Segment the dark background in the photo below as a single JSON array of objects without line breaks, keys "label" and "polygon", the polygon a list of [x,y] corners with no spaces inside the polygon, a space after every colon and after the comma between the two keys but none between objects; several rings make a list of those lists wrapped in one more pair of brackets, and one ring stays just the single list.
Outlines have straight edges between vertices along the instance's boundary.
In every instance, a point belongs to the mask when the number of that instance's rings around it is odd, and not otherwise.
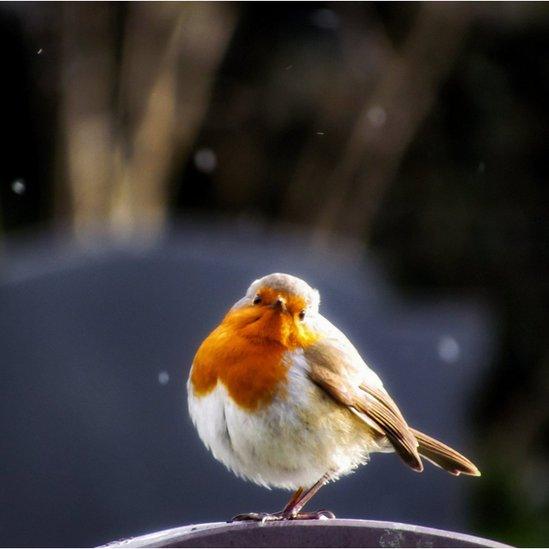
[{"label": "dark background", "polygon": [[383,379],[411,423],[466,451],[484,473],[480,479],[453,478],[429,466],[422,476],[406,470],[394,456],[375,455],[370,465],[323,491],[313,505],[330,508],[340,516],[396,520],[471,532],[516,545],[543,545],[549,538],[549,348],[547,343],[548,253],[547,117],[549,14],[545,3],[4,3],[0,4],[2,159],[0,166],[0,374],[1,378],[0,531],[3,545],[89,545],[196,521],[221,521],[241,511],[277,509],[287,495],[255,487],[231,476],[205,452],[187,417],[184,385],[195,347],[254,278],[278,270],[302,276],[322,292],[324,313],[346,332]]}]

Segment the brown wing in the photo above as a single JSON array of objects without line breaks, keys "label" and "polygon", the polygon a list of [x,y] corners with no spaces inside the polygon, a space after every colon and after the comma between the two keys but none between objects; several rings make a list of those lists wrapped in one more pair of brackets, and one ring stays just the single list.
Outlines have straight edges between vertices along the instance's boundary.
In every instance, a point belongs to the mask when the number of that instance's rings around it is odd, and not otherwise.
[{"label": "brown wing", "polygon": [[452,448],[437,440],[423,433],[413,429],[413,432],[419,444],[418,449],[421,455],[432,463],[452,474],[457,476],[463,474],[473,476],[480,476],[481,474],[477,467],[467,458]]},{"label": "brown wing", "polygon": [[359,386],[351,382],[351,373],[356,371],[356,366],[347,364],[348,359],[344,352],[331,345],[315,344],[304,351],[310,368],[309,376],[312,381],[320,387],[338,403],[347,407],[352,411],[379,434],[387,437],[397,453],[411,468],[419,472],[424,469],[417,449],[418,443],[413,433],[405,421],[397,406],[384,390],[364,383]]}]

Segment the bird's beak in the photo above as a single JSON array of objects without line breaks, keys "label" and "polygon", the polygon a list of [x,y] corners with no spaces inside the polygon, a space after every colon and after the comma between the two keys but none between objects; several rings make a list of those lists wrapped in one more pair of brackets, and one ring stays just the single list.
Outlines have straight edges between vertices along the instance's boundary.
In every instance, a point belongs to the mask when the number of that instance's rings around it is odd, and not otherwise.
[{"label": "bird's beak", "polygon": [[282,312],[286,312],[287,311],[285,299],[280,296],[278,296],[274,303],[273,302],[272,306],[276,311]]}]

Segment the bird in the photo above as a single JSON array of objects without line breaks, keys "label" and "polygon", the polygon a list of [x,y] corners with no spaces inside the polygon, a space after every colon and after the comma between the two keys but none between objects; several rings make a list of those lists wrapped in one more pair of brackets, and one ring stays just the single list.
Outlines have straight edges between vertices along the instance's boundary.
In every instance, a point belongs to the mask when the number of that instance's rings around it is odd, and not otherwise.
[{"label": "bird", "polygon": [[282,273],[274,273],[255,280],[242,297],[228,311],[219,325],[203,340],[194,357],[187,382],[188,410],[199,436],[214,457],[239,477],[265,487],[290,490],[294,493],[281,512],[245,512],[232,518],[236,521],[274,521],[336,518],[329,510],[306,512],[302,509],[324,485],[351,473],[369,461],[370,454],[395,452],[413,471],[422,472],[424,459],[454,475],[480,476],[480,471],[471,461],[447,445],[409,426],[377,374],[368,366],[350,340],[319,312],[320,294],[299,277]]}]

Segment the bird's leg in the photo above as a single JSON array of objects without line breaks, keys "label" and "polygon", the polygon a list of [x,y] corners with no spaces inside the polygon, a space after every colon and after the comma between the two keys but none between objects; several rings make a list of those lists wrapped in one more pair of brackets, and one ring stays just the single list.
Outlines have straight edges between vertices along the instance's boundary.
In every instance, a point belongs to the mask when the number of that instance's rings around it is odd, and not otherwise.
[{"label": "bird's leg", "polygon": [[296,499],[297,492],[287,505],[283,511],[284,516],[283,518],[290,520],[304,520],[325,518],[329,519],[336,517],[331,511],[325,510],[310,512],[301,512],[302,508],[309,502],[320,489],[323,486],[330,480],[330,474],[325,474],[311,487],[305,491],[302,491]]},{"label": "bird's leg", "polygon": [[240,514],[232,518],[232,521],[243,521],[247,520],[262,521],[270,521],[281,520],[285,518],[285,514],[294,506],[299,499],[304,490],[301,486],[294,493],[282,511],[275,513],[246,513]]},{"label": "bird's leg", "polygon": [[235,516],[231,521],[243,521],[247,520],[267,522],[268,521],[293,520],[330,519],[336,517],[331,511],[323,510],[315,512],[301,512],[301,509],[308,503],[321,487],[329,481],[330,475],[326,474],[309,489],[298,488],[282,511],[275,513],[246,513]]},{"label": "bird's leg", "polygon": [[299,487],[294,493],[284,508],[282,512],[286,512],[292,509],[293,507],[297,502],[301,496],[305,488]]}]

